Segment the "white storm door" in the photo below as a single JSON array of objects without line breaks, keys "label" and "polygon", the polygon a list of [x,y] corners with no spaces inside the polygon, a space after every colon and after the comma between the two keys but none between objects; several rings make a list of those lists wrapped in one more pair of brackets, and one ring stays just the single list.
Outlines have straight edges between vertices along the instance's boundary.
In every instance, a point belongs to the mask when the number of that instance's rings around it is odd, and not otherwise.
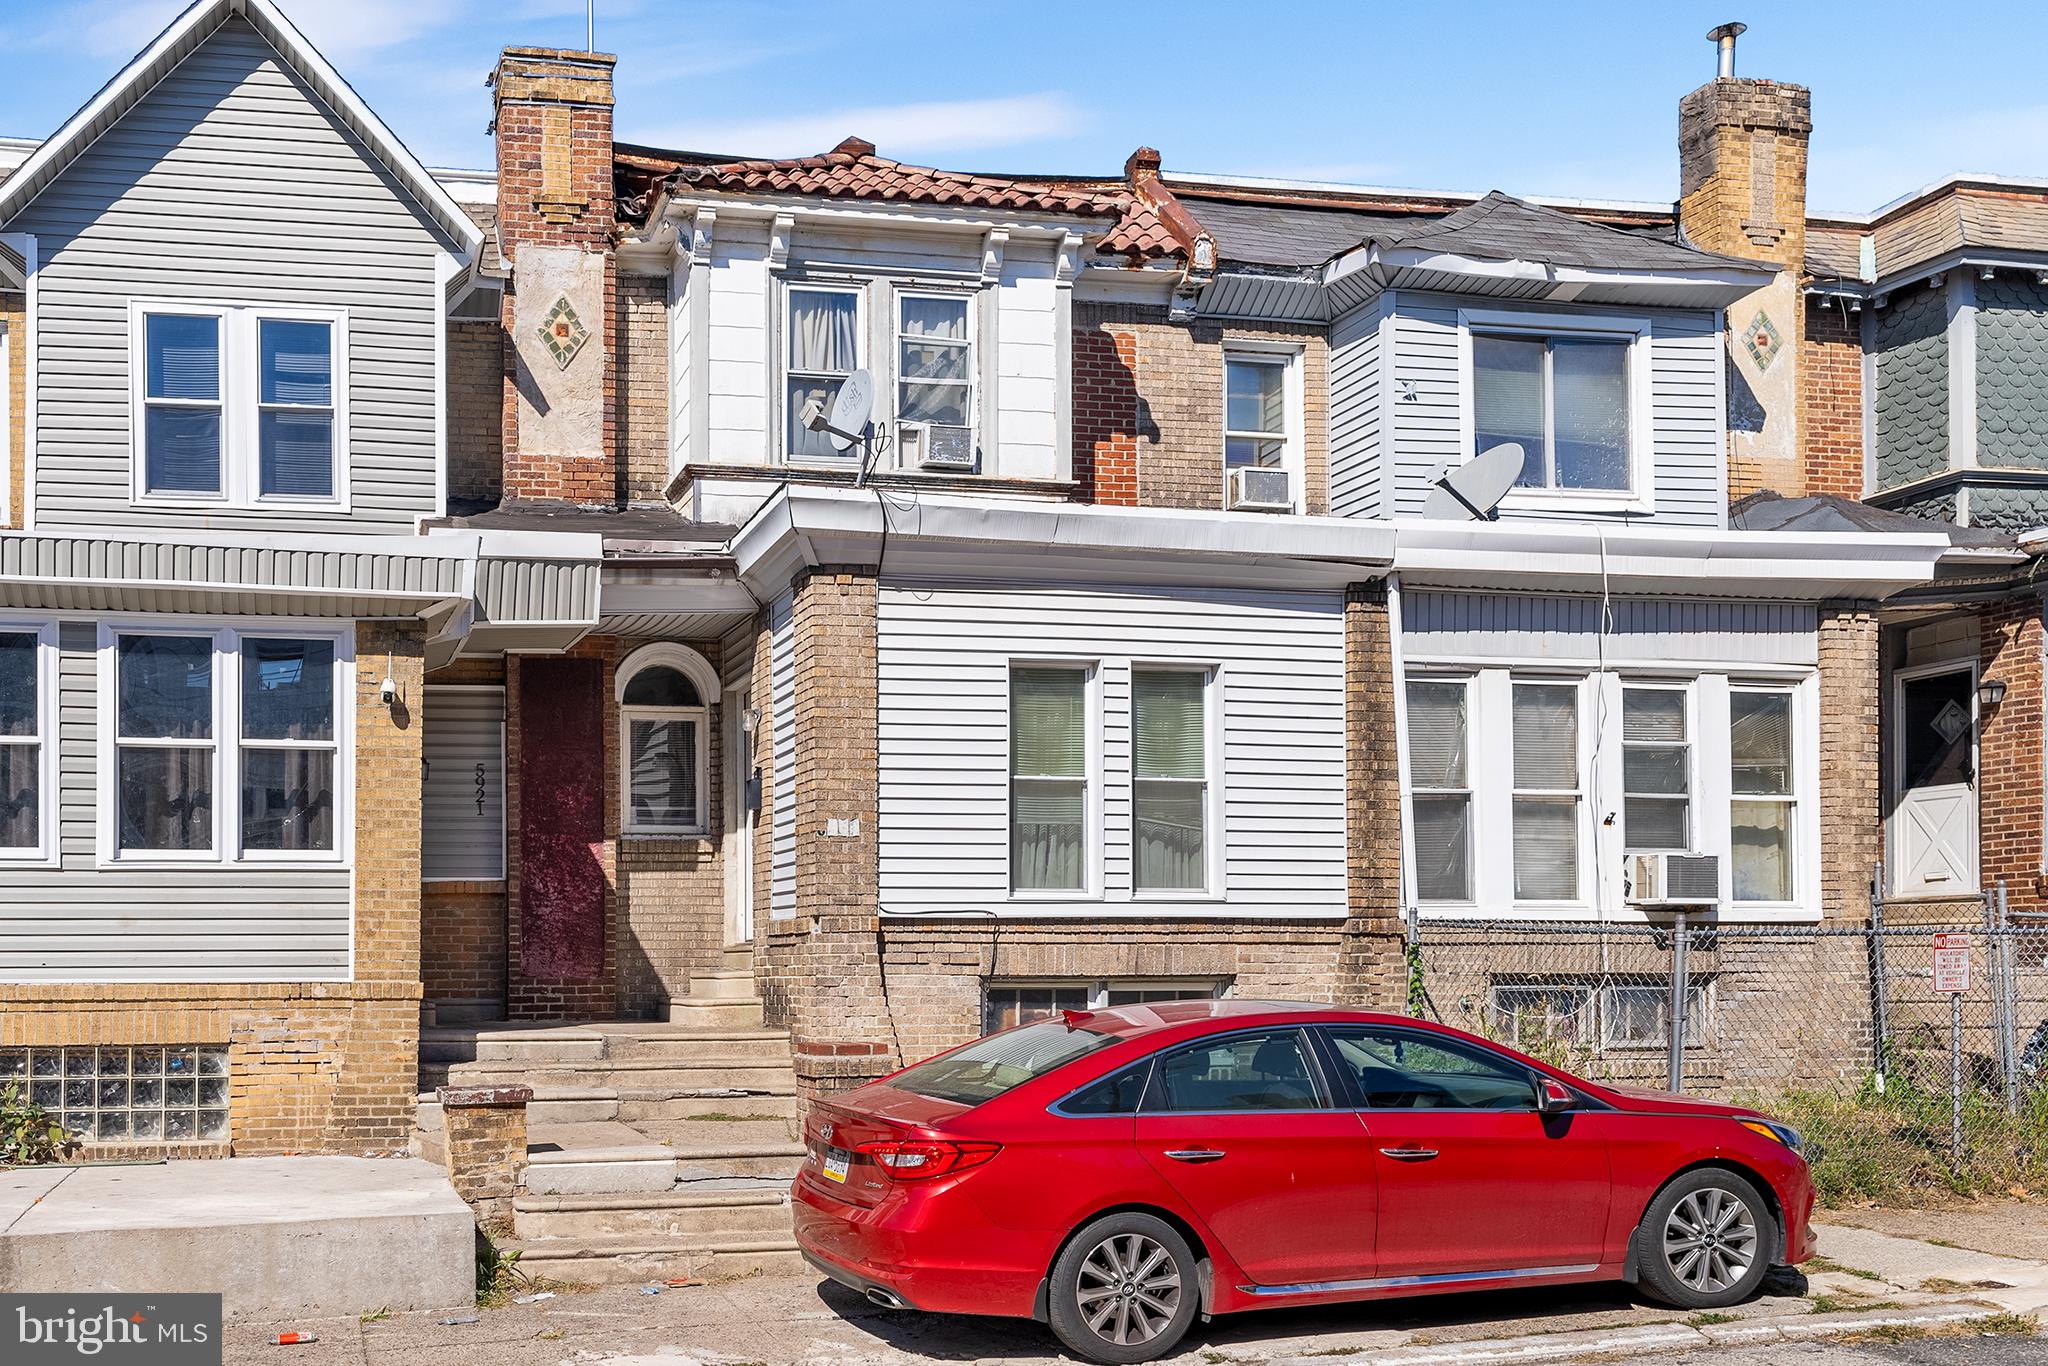
[{"label": "white storm door", "polygon": [[1894,713],[1894,747],[1899,797],[1892,821],[1893,894],[1904,896],[1930,896],[1977,891],[1977,836],[1975,668],[1963,665],[1911,671],[1897,676]]}]

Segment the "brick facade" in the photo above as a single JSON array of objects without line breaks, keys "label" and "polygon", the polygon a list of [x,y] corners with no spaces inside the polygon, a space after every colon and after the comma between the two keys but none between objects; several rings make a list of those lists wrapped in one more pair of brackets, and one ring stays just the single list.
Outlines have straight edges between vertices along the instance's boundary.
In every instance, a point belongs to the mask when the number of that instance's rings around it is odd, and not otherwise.
[{"label": "brick facade", "polygon": [[1226,494],[1223,460],[1225,352],[1233,341],[1299,348],[1301,460],[1306,492],[1305,511],[1316,515],[1328,511],[1328,342],[1320,325],[1277,323],[1246,325],[1199,321],[1187,325],[1169,321],[1164,306],[1077,304],[1074,310],[1074,453],[1076,482],[1098,502],[1125,505],[1222,510]]},{"label": "brick facade", "polygon": [[502,327],[498,322],[450,322],[446,337],[447,495],[451,502],[497,503],[503,492],[503,421],[501,383],[506,363]]},{"label": "brick facade", "polygon": [[1815,299],[1807,308],[1801,374],[1803,492],[1861,499],[1866,484],[1863,421],[1863,357],[1859,314],[1847,312],[1839,303]]},{"label": "brick facade", "polygon": [[1823,604],[1818,619],[1822,913],[1827,924],[1844,926],[1869,920],[1872,879],[1884,847],[1881,811],[1879,632],[1875,603]]},{"label": "brick facade", "polygon": [[2004,682],[2008,691],[1997,706],[1981,708],[1978,758],[1979,856],[1982,885],[1989,890],[2004,880],[2010,907],[2016,911],[2048,911],[2048,853],[2044,853],[2043,608],[2041,598],[2029,592],[1986,607],[1979,615],[1980,677]]},{"label": "brick facade", "polygon": [[7,409],[0,416],[6,430],[5,461],[0,470],[0,529],[18,529],[25,525],[26,460],[26,359],[29,348],[26,327],[25,294],[0,290],[0,328],[6,334],[4,391]]},{"label": "brick facade", "polygon": [[661,503],[668,482],[669,350],[666,276],[623,274],[618,277],[614,324],[619,397],[618,434],[623,502]]},{"label": "brick facade", "polygon": [[1384,1009],[1398,1009],[1405,998],[1402,905],[1403,820],[1394,703],[1395,686],[1387,584],[1377,581],[1351,585],[1345,597],[1345,706],[1347,745],[1348,912],[1339,974],[1343,1000]]}]

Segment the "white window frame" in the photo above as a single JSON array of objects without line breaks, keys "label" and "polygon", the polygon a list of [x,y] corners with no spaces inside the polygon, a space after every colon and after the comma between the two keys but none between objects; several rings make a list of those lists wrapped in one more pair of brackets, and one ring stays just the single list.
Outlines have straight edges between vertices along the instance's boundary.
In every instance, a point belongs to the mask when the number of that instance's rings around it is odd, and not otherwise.
[{"label": "white window frame", "polygon": [[1132,978],[1071,978],[1049,977],[993,978],[984,981],[981,994],[981,1013],[984,1024],[989,1019],[990,996],[995,992],[1018,990],[1079,990],[1085,993],[1084,1010],[1112,1009],[1109,998],[1114,991],[1188,991],[1188,995],[1176,999],[1226,999],[1230,990],[1229,978],[1196,977]]},{"label": "white window frame", "polygon": [[[1636,853],[1666,853],[1691,854],[1700,852],[1703,844],[1700,757],[1700,709],[1692,680],[1621,675],[1617,678],[1616,704],[1618,713],[1616,737],[1622,760],[1618,777],[1620,836],[1618,848],[1624,855]],[[1687,849],[1640,848],[1632,844],[1627,822],[1628,792],[1626,777],[1626,755],[1631,746],[1668,747],[1665,742],[1629,741],[1626,735],[1625,698],[1628,691],[1664,691],[1681,693],[1684,705],[1686,766]],[[1639,794],[1650,798],[1668,800],[1670,794]]]},{"label": "white window frame", "polygon": [[[1724,879],[1724,908],[1731,913],[1782,912],[1798,909],[1803,899],[1818,894],[1809,884],[1809,870],[1817,872],[1817,862],[1807,851],[1818,848],[1817,817],[1818,797],[1812,786],[1814,770],[1806,748],[1806,688],[1783,682],[1730,679],[1728,686],[1730,705],[1722,720],[1729,730],[1726,785],[1727,809],[1723,816],[1727,852]],[[1790,795],[1747,794],[1736,791],[1733,784],[1732,743],[1732,699],[1739,694],[1769,694],[1788,698]],[[1787,858],[1792,901],[1736,901],[1733,889],[1734,869],[1731,809],[1736,802],[1769,802],[1791,808],[1787,823],[1790,846]]]},{"label": "white window frame", "polygon": [[57,626],[55,622],[45,619],[0,618],[0,634],[29,634],[35,639],[36,733],[33,737],[0,737],[0,745],[39,745],[36,770],[38,844],[22,848],[0,847],[0,862],[14,866],[54,864],[59,847],[56,827],[59,817],[57,794],[59,767]]},{"label": "white window frame", "polygon": [[[903,386],[908,383],[935,384],[966,388],[966,422],[978,447],[980,426],[980,395],[979,292],[966,289],[948,289],[925,286],[898,285],[894,290],[891,305],[891,346],[890,367],[893,378],[890,394],[890,412],[900,414],[903,408]],[[906,380],[902,370],[902,345],[909,339],[902,330],[902,310],[905,300],[924,298],[964,302],[966,309],[964,348],[967,354],[967,379],[963,381]]]},{"label": "white window frame", "polygon": [[[1415,797],[1462,796],[1466,803],[1466,860],[1468,896],[1461,899],[1424,899],[1417,884],[1410,893],[1418,906],[1471,908],[1478,902],[1480,877],[1477,837],[1481,825],[1480,794],[1473,765],[1474,741],[1479,723],[1479,701],[1478,680],[1471,674],[1422,669],[1408,672],[1400,682],[1401,688],[1417,683],[1459,686],[1464,695],[1466,714],[1465,752],[1465,785],[1461,788],[1424,787],[1414,781],[1407,750],[1408,736],[1402,735],[1401,771],[1410,775],[1402,809],[1409,830],[1405,848],[1412,865]],[[1416,874],[1412,867],[1408,881],[1413,885]],[[1404,695],[1402,715],[1408,714]]]},{"label": "white window frame", "polygon": [[[1616,1024],[1626,1014],[1619,1008],[1618,999],[1624,993],[1647,993],[1668,1011],[1671,983],[1667,982],[1601,982],[1593,992],[1598,1016],[1598,1031],[1594,1041],[1599,1052],[1629,1053],[1667,1048],[1669,1043],[1668,1020],[1665,1029],[1648,1038],[1630,1038],[1618,1035]],[[1695,978],[1687,983],[1685,1043],[1689,1047],[1704,1047],[1711,1041],[1715,1000],[1714,979]]]},{"label": "white window frame", "polygon": [[[202,627],[177,619],[123,618],[99,621],[97,644],[97,765],[101,798],[96,804],[96,862],[101,868],[224,866],[252,866],[273,869],[333,869],[353,866],[355,660],[353,624],[251,618]],[[122,851],[119,847],[119,747],[202,748],[202,743],[189,740],[119,740],[117,640],[125,636],[176,636],[209,640],[213,654],[212,737],[213,828],[210,849]],[[333,642],[334,736],[332,742],[244,742],[241,708],[241,643],[244,638],[325,640]],[[241,827],[242,748],[332,748],[334,755],[334,849],[326,851],[244,849]]]},{"label": "white window frame", "polygon": [[[1628,346],[1629,447],[1625,487],[1619,490],[1515,487],[1499,503],[1503,510],[1651,513],[1654,509],[1653,466],[1654,433],[1652,353],[1652,322],[1647,316],[1617,314],[1463,309],[1458,309],[1459,417],[1459,462],[1473,458],[1476,438],[1476,380],[1472,341],[1474,332],[1548,338],[1627,339]],[[1550,423],[1550,380],[1546,367],[1545,384],[1546,424]]]},{"label": "white window frame", "polygon": [[1217,453],[1226,502],[1231,471],[1227,463],[1227,443],[1232,439],[1274,440],[1274,434],[1234,430],[1228,424],[1229,366],[1234,363],[1273,366],[1282,368],[1283,440],[1281,468],[1289,474],[1290,503],[1293,511],[1303,510],[1306,479],[1303,364],[1304,348],[1294,344],[1226,338],[1223,348],[1223,366],[1219,382],[1224,419]]},{"label": "white window frame", "polygon": [[[1029,903],[1098,901],[1104,898],[1103,741],[1102,662],[1096,658],[1014,657],[1006,661],[1004,676],[1004,717],[1003,742],[1004,814],[1003,835],[1005,884],[1010,902]],[[1015,880],[1015,784],[1013,730],[1015,720],[1012,704],[1014,672],[1021,668],[1046,668],[1076,670],[1084,674],[1085,718],[1084,722],[1083,863],[1081,888],[1019,889]]]},{"label": "white window frame", "polygon": [[[350,506],[349,311],[290,303],[221,305],[166,299],[135,299],[129,305],[130,502],[139,507],[166,508],[218,507],[275,510],[299,508],[324,512],[347,512]],[[221,412],[220,491],[214,494],[153,491],[147,486],[146,413],[147,405],[212,406],[189,401],[148,399],[145,321],[152,315],[212,316],[219,320],[220,407]],[[263,493],[261,489],[260,414],[265,408],[291,409],[304,406],[262,403],[260,325],[264,321],[321,323],[330,326],[332,339],[332,492],[329,497]]]},{"label": "white window frame", "polygon": [[[1510,895],[1516,907],[1552,908],[1585,906],[1592,900],[1587,889],[1599,871],[1589,851],[1588,812],[1593,808],[1593,776],[1589,759],[1593,738],[1591,732],[1599,721],[1597,709],[1588,706],[1590,675],[1563,675],[1515,670],[1509,673],[1502,717],[1512,737],[1514,691],[1521,686],[1570,688],[1573,695],[1577,759],[1574,785],[1571,789],[1523,787],[1514,771],[1512,743],[1502,748],[1507,770],[1505,789],[1506,823],[1502,827]],[[1514,831],[1513,806],[1518,798],[1555,799],[1569,795],[1574,801],[1574,887],[1572,895],[1562,898],[1523,898],[1514,892],[1513,839]]]},{"label": "white window frame", "polygon": [[[620,662],[615,675],[615,698],[618,714],[621,834],[637,838],[704,839],[711,833],[711,786],[709,773],[711,710],[724,691],[716,672],[702,654],[682,643],[662,641],[642,646]],[[645,825],[634,820],[632,797],[632,726],[635,721],[693,720],[695,724],[695,796],[698,819],[684,827]],[[639,673],[650,667],[667,667],[681,672],[699,694],[698,707],[627,705],[624,699],[630,683]]]},{"label": "white window frame", "polygon": [[858,443],[833,456],[799,455],[792,450],[796,415],[789,411],[789,386],[794,378],[842,379],[854,371],[841,373],[796,368],[793,363],[792,299],[799,292],[852,294],[856,301],[856,350],[854,370],[872,367],[868,356],[871,350],[869,289],[860,281],[827,279],[795,279],[782,283],[776,320],[780,337],[776,352],[779,372],[774,396],[776,430],[780,433],[777,463],[799,467],[842,468],[854,465],[861,458]]},{"label": "white window frame", "polygon": [[[1128,722],[1133,739],[1129,777],[1131,809],[1129,842],[1132,901],[1178,901],[1213,899],[1220,895],[1224,880],[1223,782],[1218,761],[1223,752],[1222,697],[1223,670],[1221,664],[1183,661],[1135,660],[1130,661],[1130,714]],[[1203,855],[1204,881],[1200,887],[1165,889],[1139,887],[1137,870],[1136,785],[1141,779],[1137,773],[1135,749],[1137,693],[1136,675],[1141,672],[1173,672],[1198,674],[1202,678],[1203,810],[1205,821]],[[1195,780],[1177,779],[1143,779],[1149,781],[1188,783]]]}]

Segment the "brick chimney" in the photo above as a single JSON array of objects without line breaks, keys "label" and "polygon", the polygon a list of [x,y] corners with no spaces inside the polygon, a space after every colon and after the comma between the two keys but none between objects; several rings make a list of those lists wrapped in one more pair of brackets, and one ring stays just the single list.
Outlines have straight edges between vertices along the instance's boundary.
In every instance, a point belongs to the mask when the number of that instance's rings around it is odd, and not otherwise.
[{"label": "brick chimney", "polygon": [[611,55],[537,48],[507,48],[493,75],[499,245],[512,270],[503,313],[508,339],[503,396],[505,499],[610,506],[623,501],[615,435],[616,415],[612,312],[616,291],[613,180],[613,64]]},{"label": "brick chimney", "polygon": [[1704,250],[1754,260],[1777,268],[1775,280],[1728,309],[1729,494],[1732,500],[1764,487],[1793,496],[1805,491],[1800,456],[1800,371],[1805,339],[1805,307],[1798,288],[1805,250],[1807,155],[1811,127],[1810,92],[1803,86],[1734,76],[1734,42],[1745,26],[1726,23],[1707,34],[1719,50],[1718,75],[1681,99],[1679,113],[1680,225],[1689,243]]}]

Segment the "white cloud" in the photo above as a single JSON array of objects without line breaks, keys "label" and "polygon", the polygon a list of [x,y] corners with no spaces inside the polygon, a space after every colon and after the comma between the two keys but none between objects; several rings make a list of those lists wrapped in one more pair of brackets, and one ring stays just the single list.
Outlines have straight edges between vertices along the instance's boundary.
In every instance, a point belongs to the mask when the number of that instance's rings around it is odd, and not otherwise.
[{"label": "white cloud", "polygon": [[977,100],[858,107],[762,120],[677,125],[648,131],[644,137],[652,144],[756,156],[787,157],[825,152],[849,135],[873,141],[883,156],[921,155],[1017,145],[1072,132],[1082,126],[1082,111],[1065,95],[1054,91]]}]

